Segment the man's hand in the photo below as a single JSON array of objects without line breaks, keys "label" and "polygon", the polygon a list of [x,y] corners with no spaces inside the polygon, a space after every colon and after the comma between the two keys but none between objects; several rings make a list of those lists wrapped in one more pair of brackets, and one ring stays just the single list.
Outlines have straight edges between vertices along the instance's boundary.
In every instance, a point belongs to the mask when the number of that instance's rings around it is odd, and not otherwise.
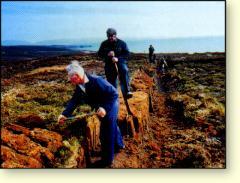
[{"label": "man's hand", "polygon": [[60,125],[63,125],[65,121],[67,118],[63,115],[59,115],[58,120],[57,120]]},{"label": "man's hand", "polygon": [[112,60],[113,63],[117,63],[118,62],[118,58],[117,57],[113,57]]},{"label": "man's hand", "polygon": [[108,54],[109,57],[114,57],[115,55],[114,51],[110,51]]},{"label": "man's hand", "polygon": [[106,114],[106,110],[104,108],[100,107],[99,107],[97,111],[97,114],[98,116],[103,118]]}]

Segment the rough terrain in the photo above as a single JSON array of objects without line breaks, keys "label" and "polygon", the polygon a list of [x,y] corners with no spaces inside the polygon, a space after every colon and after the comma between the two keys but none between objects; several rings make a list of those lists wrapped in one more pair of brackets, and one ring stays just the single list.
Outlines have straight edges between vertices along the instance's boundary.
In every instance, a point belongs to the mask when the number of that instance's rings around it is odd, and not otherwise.
[{"label": "rough terrain", "polygon": [[[162,73],[156,65],[147,63],[147,55],[141,54],[134,54],[129,63],[129,68],[131,76],[131,86],[134,92],[133,98],[128,100],[133,117],[129,119],[120,91],[119,125],[124,135],[125,148],[116,155],[112,168],[225,168],[225,74],[224,70],[225,64],[224,54],[214,53],[192,55],[184,54],[165,54],[172,59],[169,63],[169,70]],[[57,118],[70,98],[74,88],[68,81],[64,68],[73,59],[79,60],[88,73],[94,73],[104,76],[103,63],[91,54],[81,55],[58,57],[51,60],[43,60],[25,64],[16,64],[16,67],[6,65],[2,67],[3,77],[1,81],[2,86],[1,97],[1,117],[2,121],[1,136],[2,141],[1,148],[1,166],[5,168],[42,168],[47,167],[64,168],[83,168],[88,167],[99,158],[100,146],[99,134],[100,126],[100,120],[94,115],[84,115],[92,111],[90,107],[86,105],[81,106],[76,109],[74,115],[79,115],[79,119],[70,121],[64,126],[60,127],[56,123]],[[207,77],[210,73],[215,78]],[[164,56],[159,53],[158,57]]]}]

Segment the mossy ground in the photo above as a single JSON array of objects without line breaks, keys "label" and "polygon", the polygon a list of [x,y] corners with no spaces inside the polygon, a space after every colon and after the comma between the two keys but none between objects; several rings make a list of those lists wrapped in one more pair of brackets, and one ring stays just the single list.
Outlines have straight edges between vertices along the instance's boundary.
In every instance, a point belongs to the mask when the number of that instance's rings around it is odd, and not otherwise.
[{"label": "mossy ground", "polygon": [[[225,105],[225,83],[224,64],[215,62],[201,63],[183,63],[175,64],[175,70],[170,70],[170,75],[168,79],[160,77],[162,83],[168,91],[159,93],[157,86],[153,88],[153,111],[150,115],[149,127],[149,131],[143,134],[143,138],[139,140],[134,139],[124,136],[124,140],[126,148],[116,155],[113,166],[113,168],[188,168],[192,167],[197,168],[221,168],[225,167]],[[63,111],[65,103],[71,98],[74,88],[67,80],[66,74],[64,68],[70,59],[79,59],[88,72],[104,75],[103,63],[98,61],[94,56],[72,56],[70,57],[56,58],[52,65],[51,64],[44,68],[39,67],[39,69],[35,67],[23,73],[19,72],[10,78],[3,78],[1,81],[2,86],[1,101],[1,115],[2,123],[14,123],[22,120],[22,116],[40,117],[47,124],[55,123],[59,114]],[[80,150],[81,137],[77,138],[69,136],[64,139],[73,146],[72,151],[70,146],[64,148],[57,152],[60,158],[58,164],[54,167],[61,167],[68,162],[64,160],[74,156],[76,148]],[[155,76],[155,66],[146,64],[147,59],[147,55],[141,54],[136,54],[131,57],[129,64],[130,76],[138,68],[143,67],[149,75]],[[83,106],[75,110],[76,114],[89,110],[88,106]],[[171,105],[165,101],[170,97],[176,105]],[[193,55],[194,59],[205,55]],[[182,55],[175,54],[175,58],[182,57]],[[179,111],[184,118],[180,118]],[[185,123],[189,120],[194,123]],[[77,162],[73,162],[73,168]],[[197,118],[198,123],[195,123]]]}]

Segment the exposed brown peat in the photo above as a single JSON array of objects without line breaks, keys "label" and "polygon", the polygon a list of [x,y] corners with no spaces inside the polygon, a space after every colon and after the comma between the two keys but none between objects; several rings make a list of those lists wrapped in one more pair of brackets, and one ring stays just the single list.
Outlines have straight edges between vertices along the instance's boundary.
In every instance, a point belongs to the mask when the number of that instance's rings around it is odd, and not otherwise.
[{"label": "exposed brown peat", "polygon": [[[128,64],[131,76],[131,86],[134,92],[133,98],[128,100],[134,119],[132,123],[126,123],[126,110],[123,100],[120,94],[119,125],[124,135],[125,148],[116,154],[112,168],[225,168],[225,59],[225,55],[221,53],[187,54],[175,54],[157,54],[157,60],[162,56],[170,58],[168,71],[162,73],[157,66],[148,64],[146,54],[133,54]],[[89,106],[85,105],[78,107],[74,114],[80,116],[77,120],[73,120],[60,127],[55,123],[64,106],[71,96],[74,88],[68,82],[64,68],[73,59],[79,60],[88,73],[94,73],[104,76],[103,63],[93,54],[78,54],[80,55],[62,56],[46,59],[11,64],[5,63],[1,68],[2,75],[1,84],[1,167],[8,168],[79,168],[92,167],[91,163],[99,159],[100,145],[99,136],[100,122],[96,115],[84,116],[92,110]]]}]

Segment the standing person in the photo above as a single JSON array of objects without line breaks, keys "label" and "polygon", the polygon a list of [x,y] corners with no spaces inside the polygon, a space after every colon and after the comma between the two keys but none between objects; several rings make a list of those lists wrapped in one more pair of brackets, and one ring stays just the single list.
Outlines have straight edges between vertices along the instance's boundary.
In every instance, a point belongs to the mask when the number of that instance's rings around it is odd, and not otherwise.
[{"label": "standing person", "polygon": [[154,48],[151,44],[150,46],[149,49],[149,62],[152,63],[153,63],[153,58]]},{"label": "standing person", "polygon": [[115,62],[117,65],[121,82],[120,81],[122,91],[125,98],[131,98],[133,94],[130,90],[129,79],[128,69],[127,64],[127,60],[129,56],[129,50],[126,43],[123,41],[117,38],[117,33],[115,29],[113,28],[108,28],[106,34],[107,32],[107,40],[106,40],[102,42],[98,52],[98,56],[104,60],[105,64],[104,68],[105,70],[105,74],[108,82],[110,82],[116,89],[117,87],[117,71],[115,66]]},{"label": "standing person", "polygon": [[63,124],[67,117],[70,117],[75,109],[79,104],[85,103],[89,104],[92,108],[97,109],[97,114],[100,118],[101,122],[100,137],[102,149],[102,154],[101,167],[110,166],[114,158],[114,151],[118,151],[124,147],[122,137],[119,129],[117,124],[117,120],[119,107],[118,94],[116,89],[107,81],[101,77],[85,74],[84,69],[79,65],[78,61],[72,61],[72,63],[66,67],[71,84],[77,85],[75,91],[71,99],[68,103],[65,109],[62,113],[58,118],[59,124]]}]

